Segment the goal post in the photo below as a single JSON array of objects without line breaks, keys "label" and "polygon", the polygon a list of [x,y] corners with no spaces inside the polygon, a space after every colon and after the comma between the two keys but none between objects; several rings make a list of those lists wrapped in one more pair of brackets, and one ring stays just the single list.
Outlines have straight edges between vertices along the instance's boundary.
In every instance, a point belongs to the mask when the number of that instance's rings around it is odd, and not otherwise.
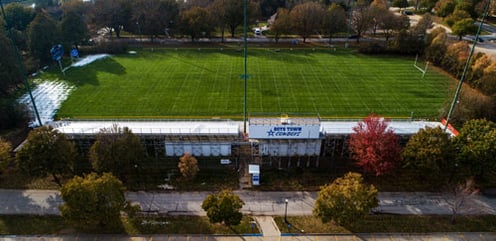
[{"label": "goal post", "polygon": [[428,68],[429,62],[426,62],[425,68],[423,70],[420,66],[419,67],[417,63],[418,61],[418,55],[417,53],[414,64],[413,66],[422,73],[422,78],[424,78],[425,74],[426,73]]}]

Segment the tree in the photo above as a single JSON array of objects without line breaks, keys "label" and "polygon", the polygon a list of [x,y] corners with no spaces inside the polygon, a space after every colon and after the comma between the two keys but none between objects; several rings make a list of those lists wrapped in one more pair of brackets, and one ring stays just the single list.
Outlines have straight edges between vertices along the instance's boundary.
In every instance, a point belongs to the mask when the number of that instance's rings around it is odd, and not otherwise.
[{"label": "tree", "polygon": [[485,174],[496,170],[496,123],[484,119],[475,119],[465,122],[458,135],[454,140],[455,146],[459,152],[457,157],[462,165],[470,170],[472,175],[474,175],[478,178],[484,178]]},{"label": "tree", "polygon": [[125,188],[120,180],[109,173],[105,173],[100,176],[95,173],[91,173],[83,177],[77,176],[63,185],[60,191],[64,204],[59,207],[62,217],[74,225],[81,228],[94,227],[115,227],[120,224],[120,216],[122,211],[132,212],[140,209],[136,206],[132,206],[125,200]]},{"label": "tree", "polygon": [[135,26],[140,28],[139,30],[140,34],[150,35],[151,42],[155,38],[153,37],[165,33],[166,29],[170,28],[173,24],[179,13],[179,7],[176,1],[170,0],[139,0],[134,3],[133,10],[133,20],[136,24]]},{"label": "tree", "polygon": [[453,13],[454,10],[456,6],[456,1],[454,0],[440,0],[435,4],[436,14],[437,16],[442,17],[446,17],[452,13]]},{"label": "tree", "polygon": [[33,19],[34,15],[32,8],[25,7],[23,4],[19,3],[10,3],[5,6],[5,17],[7,21],[10,28],[14,28],[20,31],[22,31],[26,30],[29,24]]},{"label": "tree", "polygon": [[420,131],[411,137],[402,152],[402,159],[405,166],[418,171],[423,177],[428,179],[441,177],[442,179],[445,174],[453,174],[454,168],[456,164],[454,160],[455,154],[455,150],[449,134],[439,127],[435,128],[428,128],[418,130]]},{"label": "tree", "polygon": [[409,5],[407,0],[393,0],[391,4],[392,7],[404,8],[408,7]]},{"label": "tree", "polygon": [[235,0],[224,0],[224,17],[226,25],[228,26],[231,34],[231,37],[234,37],[235,31],[236,28],[243,23],[244,17],[243,13],[244,7],[243,1]]},{"label": "tree", "polygon": [[31,52],[32,56],[41,61],[42,64],[46,64],[51,61],[50,50],[54,45],[59,43],[60,39],[60,34],[57,27],[57,23],[52,17],[47,14],[43,12],[39,12],[31,23],[28,28],[28,32],[29,48]]},{"label": "tree", "polygon": [[474,20],[470,18],[465,18],[454,23],[454,24],[452,27],[452,32],[458,36],[460,41],[462,40],[462,37],[468,34],[475,34],[477,30],[477,28],[474,24]]},{"label": "tree", "polygon": [[496,95],[496,79],[493,77],[496,76],[496,62],[493,62],[483,70],[483,73],[481,77],[477,80],[476,79],[476,83],[480,90],[485,94],[489,96],[493,96]]},{"label": "tree", "polygon": [[322,220],[322,222],[326,223],[332,220],[339,224],[349,224],[360,219],[369,213],[374,208],[378,206],[379,202],[377,198],[378,190],[372,185],[366,185],[363,181],[361,174],[349,172],[343,177],[338,178],[331,183],[321,187],[315,202],[313,213]]},{"label": "tree", "polygon": [[388,10],[384,11],[381,15],[377,17],[380,19],[379,23],[379,27],[384,31],[386,46],[388,43],[389,39],[393,34],[394,31],[398,31],[407,29],[409,26],[409,20],[407,16],[403,15],[399,16]]},{"label": "tree", "polygon": [[70,10],[65,11],[63,15],[62,14],[62,19],[60,23],[60,27],[63,41],[68,44],[78,46],[82,42],[88,38],[88,30],[87,25],[80,13],[76,10],[68,9]]},{"label": "tree", "polygon": [[0,53],[2,53],[2,58],[0,58],[0,98],[9,96],[16,88],[18,84],[22,83],[22,77],[21,72],[17,63],[12,46],[12,41],[5,36],[0,34]]},{"label": "tree", "polygon": [[474,178],[469,178],[461,183],[452,183],[447,185],[446,189],[446,195],[444,195],[449,206],[451,210],[452,215],[451,216],[451,223],[455,225],[457,215],[466,207],[466,205],[472,202],[472,206],[481,206],[477,204],[473,205],[475,195],[479,194],[479,189],[476,188]]},{"label": "tree", "polygon": [[101,129],[97,135],[96,140],[89,150],[89,157],[93,167],[98,172],[111,172],[122,180],[125,180],[126,174],[132,172],[137,164],[144,158],[144,151],[139,137],[132,133],[128,127],[121,128],[116,125],[112,126],[113,127]]},{"label": "tree", "polygon": [[445,21],[448,26],[451,27],[458,21],[465,19],[471,19],[471,17],[469,13],[463,10],[455,10],[454,12],[445,18]]},{"label": "tree", "polygon": [[283,8],[279,8],[277,12],[277,15],[274,22],[271,26],[270,29],[274,36],[275,41],[277,44],[279,40],[281,35],[290,33],[291,27],[291,22],[289,12],[287,9]]},{"label": "tree", "polygon": [[424,35],[428,32],[426,31],[431,28],[433,23],[432,15],[429,13],[425,13],[422,17],[418,22],[416,26],[415,24],[414,31],[418,34]]},{"label": "tree", "polygon": [[382,118],[374,114],[371,114],[352,129],[355,132],[350,135],[349,146],[353,159],[357,161],[357,165],[363,168],[364,172],[371,172],[378,176],[389,172],[395,168],[400,158],[400,154],[401,148],[399,144],[399,137],[395,135],[392,129],[388,128],[389,121]]},{"label": "tree", "polygon": [[194,179],[196,176],[199,170],[198,166],[198,162],[196,158],[191,155],[191,154],[187,152],[180,158],[180,162],[178,164],[179,171],[180,171],[184,179],[188,181]]},{"label": "tree", "polygon": [[112,35],[114,31],[119,39],[121,29],[127,28],[132,24],[130,23],[131,17],[131,0],[94,0],[93,2],[92,15],[93,21],[98,27],[103,28],[107,28]]},{"label": "tree", "polygon": [[234,194],[231,190],[223,190],[216,194],[211,194],[206,197],[202,204],[202,209],[206,212],[210,222],[213,223],[222,223],[227,226],[238,225],[241,221],[243,214],[239,211],[245,203],[240,199],[238,195]]},{"label": "tree", "polygon": [[372,23],[372,15],[369,7],[366,1],[359,1],[354,9],[352,13],[351,26],[357,35],[356,42],[359,43],[360,39],[365,32],[371,27]]},{"label": "tree", "polygon": [[420,0],[419,3],[419,7],[421,8],[425,8],[426,12],[428,13],[432,12],[432,10],[435,6],[437,2],[436,0]]},{"label": "tree", "polygon": [[331,40],[334,34],[341,32],[346,30],[347,23],[346,22],[346,13],[343,7],[335,3],[332,3],[329,7],[325,14],[323,22],[324,32],[328,34],[329,38],[329,43],[331,43]]},{"label": "tree", "polygon": [[321,29],[322,16],[324,15],[324,11],[322,7],[318,3],[312,2],[306,2],[301,4],[296,5],[290,12],[290,18],[293,30],[299,35],[303,38],[303,42],[306,42],[306,38],[310,37],[310,35],[317,33],[319,29]]},{"label": "tree", "polygon": [[191,36],[192,43],[196,39],[203,37],[209,37],[211,32],[214,30],[213,25],[213,21],[212,17],[206,9],[198,7],[194,7],[190,9],[181,12],[179,17],[180,21],[180,26],[182,33]]},{"label": "tree", "polygon": [[57,130],[49,126],[43,126],[31,131],[28,136],[24,145],[19,150],[16,155],[17,167],[22,171],[32,176],[39,177],[44,177],[48,175],[51,175],[56,183],[61,187],[61,182],[59,177],[73,172],[73,167],[77,157],[77,152],[74,143],[68,140],[65,136]]},{"label": "tree", "polygon": [[9,165],[12,158],[11,157],[12,146],[11,146],[10,142],[7,141],[1,138],[0,139],[0,172],[1,172]]}]

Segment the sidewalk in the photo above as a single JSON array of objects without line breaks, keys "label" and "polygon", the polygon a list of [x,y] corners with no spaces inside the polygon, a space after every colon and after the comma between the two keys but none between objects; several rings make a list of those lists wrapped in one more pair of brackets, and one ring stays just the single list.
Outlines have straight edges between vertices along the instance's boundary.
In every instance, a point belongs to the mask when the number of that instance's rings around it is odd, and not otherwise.
[{"label": "sidewalk", "polygon": [[15,241],[19,240],[26,241],[37,241],[41,240],[48,241],[106,241],[110,240],[117,241],[205,241],[397,241],[418,240],[441,241],[483,241],[496,240],[496,233],[434,233],[422,234],[390,233],[368,234],[330,234],[314,235],[316,234],[274,236],[268,237],[264,236],[240,235],[136,235],[132,236],[124,235],[65,235],[55,236],[51,235],[41,236],[20,236],[12,235],[0,236],[0,241]]}]

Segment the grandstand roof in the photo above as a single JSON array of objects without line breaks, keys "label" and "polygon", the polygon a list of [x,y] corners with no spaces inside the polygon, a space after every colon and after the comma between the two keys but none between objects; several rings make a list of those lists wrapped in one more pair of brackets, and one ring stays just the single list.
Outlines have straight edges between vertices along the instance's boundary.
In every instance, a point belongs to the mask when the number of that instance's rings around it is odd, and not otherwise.
[{"label": "grandstand roof", "polygon": [[[145,135],[149,134],[160,135],[174,135],[178,134],[185,135],[238,135],[242,130],[243,122],[239,121],[181,121],[134,121],[117,120],[113,121],[56,121],[51,124],[55,128],[61,132],[66,134],[87,135],[92,135],[96,134],[103,128],[110,128],[115,124],[121,127],[129,127],[133,133]],[[393,121],[389,122],[389,127],[393,129],[394,133],[401,135],[409,135],[417,133],[421,129],[427,127],[444,127],[440,122],[418,121]],[[352,128],[357,125],[358,121],[321,121],[321,130],[323,134],[332,135],[345,135],[353,133]]]},{"label": "grandstand roof", "polygon": [[66,134],[85,135],[93,135],[98,133],[102,128],[109,128],[115,125],[122,127],[128,127],[134,134],[149,135],[171,135],[175,134],[188,135],[188,134],[195,135],[239,135],[240,131],[240,126],[239,122],[229,121],[134,121],[116,120],[114,121],[59,121],[52,123],[52,126],[61,132]]},{"label": "grandstand roof", "polygon": [[[421,129],[428,127],[434,128],[437,127],[444,127],[440,122],[418,121],[392,121],[388,123],[388,127],[392,128],[394,133],[400,135],[411,135],[417,133]],[[321,121],[321,127],[324,133],[330,135],[334,134],[339,135],[345,135],[353,133],[353,127],[357,126],[358,121]]]}]

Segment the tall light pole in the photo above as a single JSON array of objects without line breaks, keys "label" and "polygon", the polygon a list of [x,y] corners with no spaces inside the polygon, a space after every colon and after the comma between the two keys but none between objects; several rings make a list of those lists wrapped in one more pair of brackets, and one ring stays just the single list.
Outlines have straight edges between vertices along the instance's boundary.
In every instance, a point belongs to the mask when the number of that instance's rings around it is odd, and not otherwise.
[{"label": "tall light pole", "polygon": [[288,223],[287,218],[288,203],[289,200],[287,199],[285,199],[285,212],[284,219],[285,223]]},{"label": "tall light pole", "polygon": [[38,122],[39,126],[43,125],[40,118],[38,110],[35,103],[34,97],[33,97],[29,83],[27,79],[27,75],[23,64],[17,47],[14,40],[12,30],[8,24],[8,23],[3,6],[2,0],[0,0],[0,6],[6,28],[8,29],[9,37],[10,38],[12,43],[12,47],[14,50],[17,60],[24,82],[26,89],[28,93],[33,106],[33,109],[35,113],[35,116]]},{"label": "tall light pole", "polygon": [[247,116],[247,0],[244,0],[244,71],[243,75],[244,85],[244,90],[243,119],[244,126],[243,129],[243,133],[246,134]]},{"label": "tall light pole", "polygon": [[455,107],[458,102],[459,95],[467,72],[477,43],[479,40],[480,31],[481,31],[484,21],[488,13],[489,8],[490,4],[491,1],[489,0],[486,4],[484,11],[484,13],[479,25],[473,44],[469,55],[466,61],[464,69],[456,90],[455,95],[452,102],[447,116],[446,121],[444,128],[444,131],[446,131],[450,123],[453,112]]}]

